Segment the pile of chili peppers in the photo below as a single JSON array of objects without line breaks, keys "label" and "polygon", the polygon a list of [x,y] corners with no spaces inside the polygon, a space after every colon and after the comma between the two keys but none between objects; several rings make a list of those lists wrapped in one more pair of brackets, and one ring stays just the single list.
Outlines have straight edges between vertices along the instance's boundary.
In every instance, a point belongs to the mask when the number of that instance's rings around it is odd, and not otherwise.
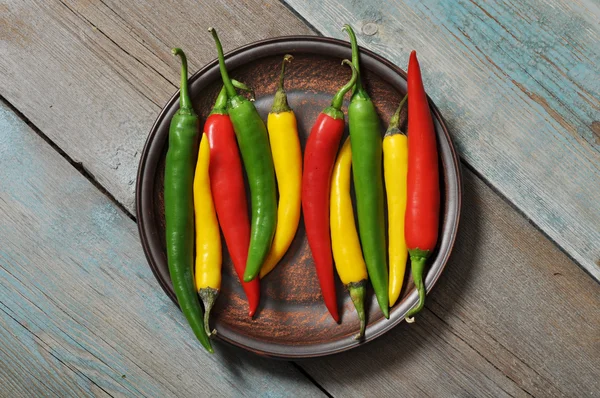
[{"label": "pile of chili peppers", "polygon": [[[172,51],[181,58],[180,108],[171,120],[165,175],[165,212],[168,266],[178,302],[194,333],[208,352],[214,352],[209,338],[217,332],[209,327],[210,312],[219,293],[221,281],[221,232],[248,301],[248,315],[254,317],[260,300],[259,279],[265,277],[277,264],[288,250],[296,233],[302,209],[308,240],[325,304],[334,321],[339,322],[334,272],[334,265],[355,306],[361,324],[356,339],[364,338],[366,323],[364,300],[369,279],[383,315],[389,318],[389,309],[400,298],[407,260],[410,256],[412,277],[418,293],[418,304],[407,313],[406,320],[410,322],[423,307],[426,294],[423,277],[427,260],[437,244],[440,200],[436,136],[415,50],[410,55],[408,69],[408,94],[399,105],[382,138],[377,110],[362,83],[356,35],[349,25],[344,25],[352,45],[352,60],[341,61],[352,70],[352,76],[333,97],[330,105],[319,114],[307,140],[303,160],[295,115],[288,103],[284,86],[285,68],[293,57],[286,54],[282,62],[278,86],[266,126],[251,101],[236,90],[252,91],[248,86],[229,78],[222,47],[215,29],[209,29],[215,41],[223,86],[200,135],[198,117],[193,108],[188,92],[186,56],[180,48]],[[348,113],[350,135],[339,150],[345,126],[345,116],[342,110],[344,95],[352,92]],[[401,130],[401,113],[408,102],[408,133]],[[250,218],[244,182],[244,170],[250,187]],[[355,193],[358,230],[355,221],[351,190],[352,181]],[[387,203],[387,219],[383,204]]]}]

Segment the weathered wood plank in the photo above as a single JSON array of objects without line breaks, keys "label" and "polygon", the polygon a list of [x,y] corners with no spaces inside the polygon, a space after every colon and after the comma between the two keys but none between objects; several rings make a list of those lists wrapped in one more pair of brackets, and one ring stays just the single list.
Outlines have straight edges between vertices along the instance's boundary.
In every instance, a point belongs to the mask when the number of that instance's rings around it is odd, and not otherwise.
[{"label": "weathered wood plank", "polygon": [[302,362],[302,366],[329,392],[335,396],[533,396],[545,397],[562,396],[595,396],[600,394],[600,347],[598,337],[600,326],[600,286],[472,173],[465,171],[464,213],[454,252],[444,274],[428,299],[424,313],[411,325],[403,323],[386,335],[358,349],[332,357]]},{"label": "weathered wood plank", "polygon": [[[382,392],[405,391],[413,394],[464,395],[469,392],[484,395],[522,395],[527,391],[542,396],[545,388],[553,396],[563,391],[553,385],[564,382],[563,388],[569,387],[576,381],[580,387],[574,386],[574,391],[584,391],[586,385],[591,385],[590,391],[597,391],[597,384],[587,383],[594,374],[589,368],[590,359],[598,361],[597,343],[589,347],[589,332],[582,328],[582,323],[597,324],[598,315],[591,312],[590,308],[597,308],[597,301],[589,303],[581,294],[569,295],[583,288],[593,298],[597,290],[580,272],[572,280],[573,265],[554,249],[520,217],[500,201],[488,190],[480,188],[481,182],[467,180],[467,192],[476,196],[469,201],[467,197],[466,213],[473,212],[471,221],[467,220],[462,226],[470,231],[457,245],[458,260],[454,260],[445,278],[431,298],[428,310],[413,330],[402,326],[387,336],[367,346],[361,350],[323,360],[301,363],[321,382],[327,381],[326,388],[336,395],[370,395],[376,391],[381,391],[375,383],[379,379],[383,384],[393,382]],[[116,5],[104,2],[119,12],[111,14],[108,10],[100,11],[101,3],[68,2],[73,12],[65,8],[45,16],[44,11],[55,3],[44,2],[29,15],[24,5],[11,3],[9,11],[16,15],[18,25],[0,24],[3,37],[10,37],[5,42],[13,60],[0,59],[0,85],[2,92],[45,132],[52,130],[51,138],[77,160],[81,160],[97,176],[101,175],[101,183],[130,208],[133,201],[132,189],[127,183],[134,178],[137,161],[137,155],[129,150],[137,145],[140,149],[148,128],[158,108],[175,89],[173,84],[177,79],[177,64],[168,57],[168,48],[173,44],[182,43],[184,38],[189,43],[204,39],[202,21],[212,22],[220,16],[208,15],[205,8],[200,13],[194,5],[182,15],[179,5],[169,5],[153,4],[152,9],[138,10],[142,5]],[[146,310],[139,310],[140,302],[133,296],[134,304],[125,303],[134,314],[141,314],[127,325],[135,324],[141,316],[145,329],[154,330],[174,321],[168,317],[173,316],[178,323],[182,323],[168,302],[162,300],[158,287],[147,271],[145,263],[139,256],[140,249],[123,246],[131,239],[122,237],[136,234],[130,227],[122,228],[121,214],[112,210],[104,211],[93,217],[96,223],[91,225],[74,227],[68,233],[74,235],[85,235],[86,231],[93,243],[96,234],[114,235],[111,239],[124,239],[125,244],[115,246],[105,244],[104,248],[108,252],[99,258],[93,247],[86,258],[74,256],[76,261],[67,258],[68,266],[76,268],[74,264],[96,261],[98,269],[111,273],[116,271],[109,267],[100,265],[114,259],[121,269],[126,266],[120,255],[135,264],[128,272],[141,272],[137,279],[133,278],[134,283],[148,283],[152,305],[146,304]],[[152,362],[154,358],[142,352],[150,348],[145,344],[138,345],[131,333],[116,336],[109,329],[108,333],[128,341],[127,349],[119,349],[119,355],[102,343],[98,349],[106,352],[102,358],[115,367],[133,366],[130,358]],[[65,252],[71,249],[68,244],[59,250],[48,236],[43,243],[37,237],[33,243],[42,246],[37,254],[27,254],[31,249],[30,243],[22,242],[19,250],[43,265],[49,260],[53,270],[60,253],[66,259]],[[447,98],[434,95],[434,99],[442,106],[446,116],[454,116],[451,120],[453,132],[464,135],[480,127],[473,118],[474,110],[466,107],[467,113],[455,115]],[[509,314],[509,309],[515,310],[516,301],[510,305],[503,306],[513,292],[529,286],[540,272],[545,277],[533,296],[537,303],[532,303],[522,296],[518,296],[518,301],[527,306],[505,321]],[[168,15],[172,26],[182,26],[184,33],[173,43],[161,44],[158,38],[152,36],[156,26],[165,27],[155,22],[161,19],[160,15]],[[285,28],[291,33],[303,33],[307,28],[289,23],[290,14],[281,12],[279,5],[273,5],[277,10],[273,13],[259,11],[274,18],[267,27],[253,22],[252,28],[271,28],[275,19],[284,22],[275,24],[277,30],[273,35],[282,34]],[[568,314],[577,314],[577,318],[563,318],[564,314],[559,312],[557,320],[574,322],[573,335],[561,330],[548,332],[557,322],[558,328],[563,327],[546,310],[540,300],[556,305]],[[41,292],[59,291],[60,283],[57,277],[43,275],[43,280],[36,279],[37,299],[44,301],[49,299]],[[513,289],[505,287],[521,276],[521,268],[512,270],[500,261],[502,256],[534,268],[538,274],[523,273],[532,277],[519,282]],[[582,334],[588,353],[572,361],[571,356],[565,354],[563,367],[572,365],[573,369],[564,371],[566,375],[555,376],[563,355],[570,344],[576,349],[572,353],[581,354],[578,332]],[[572,281],[553,289],[548,279],[549,264],[554,265],[555,260],[564,273]],[[533,238],[522,240],[530,246],[538,245],[542,249],[534,250],[537,256],[539,250],[546,254],[542,261],[536,263],[523,250],[529,246],[518,244],[522,236],[519,232],[532,234]],[[213,55],[206,55],[206,59],[194,58],[210,53],[205,49],[213,47],[209,40],[199,53],[191,53],[193,69],[208,61]],[[233,7],[243,7],[249,3],[248,15],[241,19],[235,19],[237,24],[247,27],[243,19],[252,21],[257,12],[257,2],[250,1]],[[228,48],[257,39],[250,31],[249,36],[223,37]],[[18,213],[26,216],[20,221],[34,228],[42,226],[48,229],[48,221],[40,221],[31,213]],[[101,301],[95,292],[93,297],[77,296],[89,309],[92,305],[97,315],[97,304],[92,301]],[[75,355],[67,357],[80,368],[88,369],[84,363],[85,354],[78,351]],[[176,333],[175,338],[180,346],[174,343],[169,349],[175,350],[194,340],[189,336],[182,337]],[[174,375],[170,372],[155,382],[167,385],[164,389],[173,388]],[[199,367],[194,356],[184,356],[179,363],[180,367],[191,362],[199,375]],[[492,220],[485,221],[485,211],[479,213],[473,209],[477,205],[486,211],[500,211]],[[115,282],[122,293],[130,292],[131,279]],[[495,137],[487,135],[488,129],[481,135],[482,145],[490,146]],[[47,189],[44,185],[38,185],[43,188],[28,188],[30,192],[43,198]],[[67,47],[72,47],[85,56],[83,60],[75,59],[72,54],[66,52]],[[51,105],[49,98],[57,98],[62,107],[54,115]],[[20,82],[23,92],[13,83],[8,81],[10,76],[27,78]],[[470,131],[464,130],[458,119],[469,116]],[[223,348],[224,356],[236,364],[235,353]],[[150,64],[157,74],[170,77],[162,80],[144,69]],[[70,329],[71,322],[64,313],[56,318],[56,323],[65,321]],[[57,71],[64,74],[64,80],[52,77],[51,82],[39,82],[50,76],[57,76]],[[228,385],[220,394],[236,395],[237,391]],[[104,34],[98,36],[90,22],[81,22],[83,15]],[[85,73],[77,71],[82,67],[93,77],[93,82],[87,82]],[[30,308],[18,302],[19,313],[28,313]],[[46,59],[48,64],[41,69],[34,59]],[[73,111],[87,123],[82,123],[77,118],[69,115],[67,111]],[[239,382],[231,373],[225,380],[230,383]],[[582,306],[574,311],[562,301]],[[158,312],[168,312],[164,316],[149,312],[147,306]],[[473,83],[467,82],[470,89],[459,94],[473,93]],[[20,238],[29,238],[30,232],[20,231]],[[351,371],[345,376],[349,361],[354,361]],[[29,77],[17,68],[30,68]],[[432,384],[425,375],[435,378],[440,384]],[[87,324],[86,313],[82,314],[78,320]],[[82,88],[72,88],[77,86],[81,77],[85,82]],[[542,347],[538,345],[537,335],[543,335]],[[164,56],[163,65],[152,58]],[[104,293],[105,289],[88,284],[88,290],[94,287]],[[66,349],[57,348],[59,352],[67,358]],[[177,30],[168,27],[168,34],[177,34]],[[85,336],[87,332],[76,329],[78,336]],[[54,198],[60,203],[65,199],[55,194]],[[71,309],[77,306],[72,300],[67,302]],[[79,190],[78,185],[72,183],[70,190]],[[92,323],[92,330],[98,331],[98,323]],[[380,52],[390,55],[387,48],[380,48]],[[26,59],[27,50],[32,52],[32,59]],[[64,335],[52,328],[52,333],[58,334],[65,340]],[[70,213],[72,219],[79,219],[79,214]],[[553,341],[558,344],[558,348],[548,347]],[[541,287],[548,288],[550,293],[540,292]],[[480,76],[482,70],[475,70],[475,77]],[[105,318],[109,320],[116,318],[112,313]],[[158,321],[157,325],[147,326],[153,320]],[[425,68],[430,69],[435,62],[431,61]],[[65,306],[62,304],[51,303],[47,306]],[[507,233],[515,234],[519,239],[511,238]],[[4,35],[4,29],[10,29],[10,34]],[[142,92],[133,91],[145,85]],[[260,371],[254,369],[253,375],[258,376]],[[87,100],[89,92],[95,100]],[[529,318],[526,311],[536,314]],[[14,234],[13,229],[2,234]],[[546,364],[546,351],[549,357],[549,364]],[[45,26],[42,32],[36,26]],[[64,140],[59,139],[64,134],[68,134]],[[111,92],[117,93],[112,101]],[[166,310],[155,308],[164,305]],[[112,14],[122,14],[122,19]],[[345,20],[346,15],[342,15],[339,20]],[[466,152],[461,141],[461,151]],[[51,249],[43,247],[47,242]],[[421,29],[422,37],[428,38]],[[99,118],[98,111],[105,115]],[[3,11],[2,16],[11,15]],[[245,362],[243,366],[254,366]],[[205,384],[198,382],[194,387]],[[227,7],[222,4],[213,7]],[[431,55],[424,55],[426,61]],[[561,275],[552,276],[558,280]],[[408,350],[408,344],[415,347]],[[134,58],[141,60],[138,65]],[[50,220],[58,220],[56,215]],[[45,283],[55,283],[51,287]],[[20,67],[16,61],[23,62]],[[497,239],[496,243],[487,241]],[[491,194],[492,201],[486,196]],[[90,210],[89,203],[85,211]],[[105,232],[96,232],[100,228]],[[461,231],[461,237],[467,232]],[[461,281],[467,275],[466,282]],[[404,48],[416,47],[405,45]],[[89,226],[89,231],[82,229]],[[239,32],[230,31],[232,35]],[[72,204],[69,200],[65,206]],[[80,245],[85,246],[89,240]],[[123,135],[115,134],[122,131]],[[200,16],[194,13],[206,14]],[[36,181],[36,186],[42,182]],[[488,245],[495,249],[488,249]]]},{"label": "weathered wood plank", "polygon": [[600,204],[600,68],[600,14],[596,3],[588,1],[550,0],[494,1],[393,0],[377,1],[326,0],[318,3],[299,0],[284,0],[324,35],[347,39],[340,29],[345,22],[355,26],[362,45],[384,55],[401,66],[406,67],[409,51],[414,48],[419,52],[426,88],[448,122],[461,155],[487,181],[505,196],[591,274],[600,281]]},{"label": "weathered wood plank", "polygon": [[[69,366],[53,355],[52,351],[36,336],[28,330],[26,324],[19,323],[9,309],[0,302],[0,349],[2,366],[0,366],[0,379],[2,383],[2,395],[9,397],[41,396],[70,397],[79,397],[87,395],[104,396],[110,396],[86,377],[73,371]],[[0,266],[0,274],[4,279],[6,272]]]},{"label": "weathered wood plank", "polygon": [[156,0],[142,2],[98,1],[59,1],[13,0],[0,4],[0,36],[2,40],[2,56],[0,60],[0,93],[72,158],[83,165],[111,194],[130,211],[134,211],[134,185],[140,153],[150,128],[162,106],[178,88],[179,62],[169,53],[172,47],[179,46],[186,50],[192,73],[216,57],[214,42],[206,30],[210,25],[218,28],[226,50],[230,50],[252,41],[280,35],[308,34],[312,31],[275,0],[252,0],[241,2],[186,1],[168,2]]},{"label": "weathered wood plank", "polygon": [[[537,395],[596,391],[594,364],[600,359],[594,333],[600,326],[598,286],[480,181],[467,172],[464,220],[455,254],[440,284],[429,300],[428,309],[413,328],[404,325],[362,349],[334,357],[300,363],[329,391],[340,396],[401,391],[411,394],[506,396],[529,393]],[[106,201],[83,191],[94,190],[64,162],[49,162],[57,156],[39,147],[44,143],[35,137],[23,149],[11,134],[18,130],[2,127],[2,195],[0,239],[5,243],[2,265],[3,295],[0,300],[56,355],[112,394],[148,393],[137,389],[135,364],[151,364],[155,355],[163,357],[194,344],[179,314],[163,296],[140,255],[134,229],[122,226],[132,224]],[[170,365],[162,361],[145,369],[165,389],[175,389],[176,376],[159,367]],[[126,374],[133,390],[102,383],[103,371],[117,379],[120,373]],[[193,354],[179,358],[180,368],[204,355],[197,347]],[[176,341],[165,348],[163,339],[152,340],[162,330],[166,340],[172,334]],[[228,359],[239,353],[220,346]],[[267,368],[284,364],[253,365]],[[130,292],[139,290],[143,299]],[[124,331],[113,326],[123,324]]]},{"label": "weathered wood plank", "polygon": [[208,355],[195,339],[180,312],[164,294],[149,269],[141,249],[135,224],[2,103],[0,109],[0,292],[0,383],[18,396],[42,395],[75,396],[105,392],[113,396],[294,396],[318,396],[322,393],[289,363],[269,361],[217,343],[215,355]]}]

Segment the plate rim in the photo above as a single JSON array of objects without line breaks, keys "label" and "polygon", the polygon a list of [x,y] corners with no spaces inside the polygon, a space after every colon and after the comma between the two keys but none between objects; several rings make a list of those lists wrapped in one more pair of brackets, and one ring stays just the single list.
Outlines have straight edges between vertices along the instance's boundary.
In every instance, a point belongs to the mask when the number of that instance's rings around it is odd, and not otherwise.
[{"label": "plate rim", "polygon": [[[152,190],[156,169],[152,170],[153,175],[149,176],[148,162],[162,154],[162,149],[154,145],[159,126],[165,121],[169,112],[180,98],[178,89],[161,109],[148,134],[141,153],[136,179],[135,205],[138,231],[145,256],[154,276],[167,296],[178,306],[177,300],[168,281],[160,272],[156,260],[152,254],[153,250],[149,235],[150,231],[143,213],[153,209],[153,199]],[[319,357],[343,352],[370,342],[387,332],[403,321],[404,314],[394,316],[390,315],[390,319],[381,321],[369,327],[364,341],[360,343],[344,339],[333,342],[336,347],[321,350],[317,349],[329,343],[321,343],[304,346],[296,346],[273,343],[261,343],[261,347],[282,348],[269,351],[248,345],[219,334],[218,339],[232,345],[263,356],[279,359],[299,359]],[[461,216],[463,184],[460,161],[446,123],[441,113],[429,96],[427,96],[436,128],[438,124],[446,139],[450,151],[447,163],[454,166],[449,186],[455,189],[454,205],[448,212],[455,215],[449,220],[450,230],[446,232],[448,245],[441,258],[435,261],[441,263],[434,270],[431,264],[428,269],[425,282],[427,295],[438,280],[446,266],[454,247]],[[349,54],[351,50],[350,43],[336,38],[304,35],[294,35],[263,39],[239,47],[225,54],[226,64],[231,58],[262,47],[268,47],[279,44],[286,47],[300,41],[309,46],[313,44],[346,48]],[[361,64],[366,57],[369,62],[379,63],[388,68],[406,81],[407,75],[405,71],[384,57],[360,46]],[[218,59],[215,58],[190,76],[188,80],[190,86],[218,65]],[[418,295],[414,287],[404,300],[405,313],[416,304]],[[316,50],[313,54],[324,55]],[[304,50],[300,53],[312,53]],[[306,348],[298,352],[297,348]],[[400,307],[393,312],[399,312]],[[440,243],[442,234],[440,230]],[[242,64],[250,62],[246,60]]]}]

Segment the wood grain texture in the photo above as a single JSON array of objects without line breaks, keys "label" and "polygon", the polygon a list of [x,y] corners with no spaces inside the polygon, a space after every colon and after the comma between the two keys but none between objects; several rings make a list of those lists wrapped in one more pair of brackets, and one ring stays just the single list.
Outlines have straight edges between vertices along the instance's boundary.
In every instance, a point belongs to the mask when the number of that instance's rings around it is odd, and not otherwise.
[{"label": "wood grain texture", "polygon": [[466,171],[463,216],[454,252],[438,284],[428,298],[425,310],[412,325],[403,323],[376,341],[346,353],[300,363],[333,396],[475,396],[479,397],[522,396],[550,397],[559,396],[596,396],[600,394],[600,341],[597,334],[600,329],[600,286],[472,173]]},{"label": "wood grain texture", "polygon": [[[72,397],[79,397],[87,395],[102,396],[110,396],[95,383],[56,356],[46,343],[28,329],[28,323],[17,321],[18,316],[9,308],[0,302],[0,352],[2,356],[0,371],[0,379],[2,387],[2,395],[8,397],[41,396]],[[4,278],[9,274],[0,264],[0,274]]]},{"label": "wood grain texture", "polygon": [[387,57],[405,68],[410,50],[418,50],[427,91],[446,118],[462,158],[559,245],[596,279],[600,280],[600,139],[600,68],[600,13],[597,3],[592,1],[545,0],[497,1],[392,0],[378,1],[326,0],[318,3],[299,0],[284,0],[324,35],[347,39],[340,29],[344,23],[351,23],[357,32],[360,44]]},{"label": "wood grain texture", "polygon": [[0,4],[0,36],[2,40],[2,56],[0,60],[0,93],[74,160],[78,162],[128,210],[134,212],[134,187],[139,155],[151,126],[161,108],[177,89],[179,80],[179,60],[171,56],[171,47],[180,46],[187,52],[191,73],[216,57],[214,43],[206,28],[213,26],[219,30],[225,49],[230,50],[253,41],[274,36],[312,33],[309,29],[281,4],[272,0],[252,0],[240,2],[182,0],[173,3],[156,0],[140,2],[103,1],[59,1],[13,0]]},{"label": "wood grain texture", "polygon": [[0,305],[0,383],[12,397],[55,395],[59,397],[108,394],[112,396],[296,396],[318,396],[322,393],[289,363],[270,361],[215,343],[216,355],[208,355],[194,337],[181,313],[164,294],[149,269],[141,249],[135,224],[2,103],[0,109]]},{"label": "wood grain texture", "polygon": [[[272,384],[281,383],[281,395],[290,394],[298,382],[308,395],[318,395],[283,364],[260,360],[220,345],[218,355],[209,359],[199,350],[180,315],[159,288],[142,257],[134,225],[50,149],[21,124],[19,129],[0,130],[0,238],[3,243],[0,258],[0,339],[0,383],[10,396],[51,394],[57,389],[61,396],[109,393],[113,395],[172,395],[181,384],[180,395],[239,395],[242,390],[255,395],[274,395]],[[321,23],[307,12],[304,16],[323,33],[342,38],[338,28],[346,20],[370,33],[375,20],[376,36],[359,35],[360,41],[404,66],[409,48],[418,48],[430,93],[446,116],[465,159],[581,263],[599,258],[593,227],[597,223],[597,147],[571,133],[586,132],[583,114],[598,115],[598,81],[589,65],[597,64],[597,3],[585,0],[569,2],[522,2],[497,20],[512,19],[514,36],[525,39],[522,53],[505,44],[511,36],[492,21],[489,2],[468,3],[451,2],[411,1],[363,9],[358,1],[340,8],[320,2]],[[467,173],[463,226],[453,261],[429,301],[427,310],[412,328],[405,325],[362,349],[323,360],[301,363],[333,395],[344,396],[405,392],[409,395],[569,395],[598,394],[598,371],[591,366],[598,361],[598,286],[483,184]],[[280,5],[252,0],[233,5],[153,2],[132,5],[109,2],[12,0],[1,5],[0,92],[132,211],[134,181],[139,151],[157,111],[175,90],[179,68],[168,52],[173,44],[189,50],[192,71],[213,58],[212,43],[204,36],[205,23],[219,27],[227,50],[266,36],[311,33]],[[551,98],[544,75],[553,69],[535,50],[536,45],[567,77],[554,77],[559,100]],[[48,376],[37,386],[25,368]],[[598,121],[593,121],[587,137],[600,137]],[[573,78],[585,89],[573,93]],[[558,237],[546,224],[563,228]],[[18,148],[30,157],[13,157]],[[481,39],[482,32],[499,40]],[[583,105],[574,110],[573,97]]]},{"label": "wood grain texture", "polygon": [[[242,369],[218,377],[231,384],[206,386],[205,369],[215,363],[198,347],[180,314],[162,293],[141,256],[132,222],[128,220],[67,164],[9,113],[0,130],[1,178],[2,184],[0,238],[4,244],[2,255],[2,325],[15,319],[28,328],[16,337],[23,342],[27,335],[35,336],[50,353],[91,379],[90,388],[96,386],[114,395],[190,394],[197,389],[221,388],[226,394],[238,395],[235,385],[242,376],[253,386],[269,374],[269,383],[282,372],[284,364],[260,360],[218,345],[226,369],[238,363],[240,355]],[[330,393],[339,396],[359,396],[377,392],[381,395],[403,392],[409,395],[541,396],[598,393],[596,362],[600,359],[596,332],[600,326],[599,287],[479,180],[467,172],[465,184],[465,213],[456,251],[440,284],[428,300],[428,309],[413,327],[403,324],[388,335],[360,349],[334,357],[300,363]],[[32,352],[15,349],[14,369]],[[36,357],[31,364],[45,369],[47,365]],[[58,377],[71,381],[69,373],[57,372]],[[70,381],[67,392],[80,382]],[[49,385],[62,385],[51,377]],[[255,388],[269,388],[264,383]],[[185,383],[176,377],[181,373]]]}]

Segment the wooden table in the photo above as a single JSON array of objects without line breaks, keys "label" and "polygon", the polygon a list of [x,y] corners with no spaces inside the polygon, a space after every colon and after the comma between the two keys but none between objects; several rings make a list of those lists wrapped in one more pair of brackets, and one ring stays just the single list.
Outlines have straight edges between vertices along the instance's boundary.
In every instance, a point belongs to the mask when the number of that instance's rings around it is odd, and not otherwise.
[{"label": "wooden table", "polygon": [[[597,0],[402,0],[356,2],[351,0],[219,1],[7,0],[0,2],[0,95],[0,327],[0,395],[8,397],[41,396],[320,396],[600,396],[600,145],[600,6]],[[464,205],[459,235],[451,261],[415,325],[402,324],[367,346],[334,356],[292,363],[263,359],[219,343],[211,357],[200,350],[180,313],[161,290],[145,261],[135,225],[134,187],[140,152],[156,115],[177,88],[180,67],[168,50],[177,45],[187,50],[193,72],[216,57],[207,26],[218,27],[227,50],[267,37],[300,34],[345,37],[339,28],[348,21],[357,29],[360,44],[385,56],[405,68],[410,49],[418,49],[427,89],[447,120],[463,163]]]}]

